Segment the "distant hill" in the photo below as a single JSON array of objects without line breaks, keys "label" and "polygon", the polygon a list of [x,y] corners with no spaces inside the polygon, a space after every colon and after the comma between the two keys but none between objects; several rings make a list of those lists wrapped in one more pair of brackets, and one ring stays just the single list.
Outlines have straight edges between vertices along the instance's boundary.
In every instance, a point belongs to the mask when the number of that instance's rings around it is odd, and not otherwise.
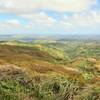
[{"label": "distant hill", "polygon": [[18,41],[31,42],[34,40],[36,40],[41,41],[39,40],[43,41],[43,40],[47,41],[51,42],[49,41],[62,40],[69,40],[73,41],[71,40],[76,41],[80,41],[80,40],[84,41],[88,40],[89,41],[94,41],[92,40],[99,41],[100,39],[100,34],[95,34],[87,35],[89,34],[85,35],[79,34],[76,35],[72,34],[74,35],[70,34],[65,35],[61,34],[53,35],[49,35],[47,34],[43,35],[39,34],[41,35],[37,34],[39,35],[35,34],[27,34],[29,35],[25,34],[13,34],[15,35],[11,34],[5,35],[7,34],[3,35],[0,35],[0,41],[16,40]]}]

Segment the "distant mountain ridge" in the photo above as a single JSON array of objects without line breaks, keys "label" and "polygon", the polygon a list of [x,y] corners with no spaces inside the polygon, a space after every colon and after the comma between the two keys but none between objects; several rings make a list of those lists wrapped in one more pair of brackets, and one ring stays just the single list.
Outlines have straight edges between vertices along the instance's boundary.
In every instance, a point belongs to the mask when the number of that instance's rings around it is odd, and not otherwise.
[{"label": "distant mountain ridge", "polygon": [[48,40],[46,41],[55,40],[76,40],[74,41],[79,40],[91,40],[89,41],[94,40],[95,40],[99,41],[100,39],[100,34],[92,35],[42,35],[28,34],[22,34],[24,35],[20,34],[12,34],[14,35],[9,34],[7,35],[0,35],[0,41],[16,40],[19,41],[17,40],[21,41],[32,42],[34,40]]}]

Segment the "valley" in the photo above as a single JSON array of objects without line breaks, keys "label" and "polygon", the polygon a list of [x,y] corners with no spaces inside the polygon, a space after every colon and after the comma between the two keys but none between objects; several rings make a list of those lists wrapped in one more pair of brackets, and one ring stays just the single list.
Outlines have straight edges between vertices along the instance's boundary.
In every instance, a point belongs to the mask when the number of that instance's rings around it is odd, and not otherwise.
[{"label": "valley", "polygon": [[100,46],[100,42],[95,40],[89,40],[85,41],[81,40],[65,40],[67,39],[56,40],[52,39],[54,40],[34,40],[30,42],[14,40],[6,41],[0,41],[0,100],[53,100],[99,100],[100,98]]}]

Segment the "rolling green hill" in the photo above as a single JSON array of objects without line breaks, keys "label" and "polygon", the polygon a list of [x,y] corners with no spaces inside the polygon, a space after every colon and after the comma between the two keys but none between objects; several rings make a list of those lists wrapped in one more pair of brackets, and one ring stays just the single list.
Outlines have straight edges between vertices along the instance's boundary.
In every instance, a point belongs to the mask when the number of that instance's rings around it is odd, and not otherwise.
[{"label": "rolling green hill", "polygon": [[13,41],[1,41],[0,44],[0,100],[99,100],[100,98],[100,87],[99,89],[100,83],[100,43],[95,41],[96,42],[88,41],[89,42],[81,41],[54,41],[48,42],[34,41],[29,43],[25,42]]}]

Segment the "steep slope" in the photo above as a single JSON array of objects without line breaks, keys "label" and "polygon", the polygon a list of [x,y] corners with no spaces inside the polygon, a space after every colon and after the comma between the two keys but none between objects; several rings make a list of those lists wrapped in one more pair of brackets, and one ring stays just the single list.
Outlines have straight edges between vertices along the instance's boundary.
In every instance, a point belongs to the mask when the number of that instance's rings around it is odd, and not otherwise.
[{"label": "steep slope", "polygon": [[48,52],[40,51],[38,48],[34,47],[29,47],[21,46],[23,47],[17,46],[12,45],[14,46],[11,45],[0,45],[0,58],[1,58],[6,61],[10,61],[13,60],[11,61],[16,60],[17,62],[17,60],[21,61],[19,60],[26,60],[37,59],[47,61],[52,61],[52,63],[55,59],[55,58],[47,53]]}]

